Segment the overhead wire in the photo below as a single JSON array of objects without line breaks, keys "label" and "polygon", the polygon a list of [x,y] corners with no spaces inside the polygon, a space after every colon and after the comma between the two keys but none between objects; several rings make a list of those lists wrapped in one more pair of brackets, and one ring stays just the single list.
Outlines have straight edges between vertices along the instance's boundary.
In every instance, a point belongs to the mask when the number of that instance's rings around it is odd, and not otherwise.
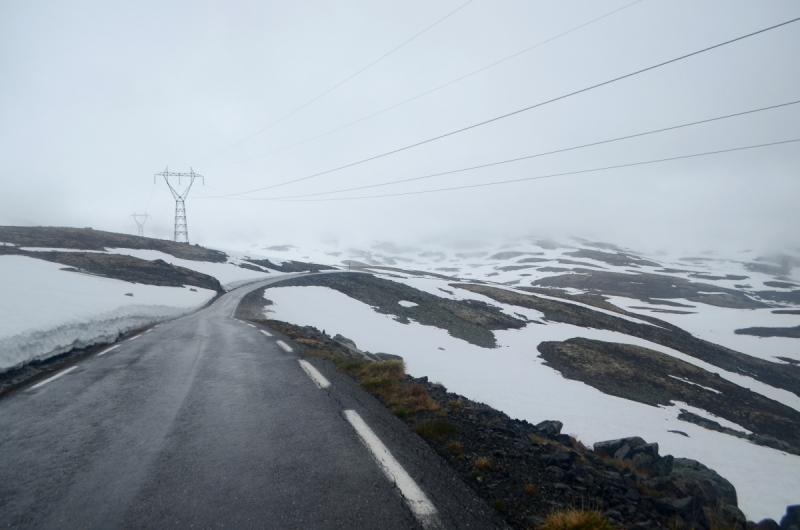
[{"label": "overhead wire", "polygon": [[468,1],[402,43],[338,83],[304,104],[247,137],[223,149],[199,159],[198,162],[202,161],[227,151],[245,142],[262,133],[300,111],[354,78],[419,37],[454,14],[473,2],[475,0],[468,0]]},{"label": "overhead wire", "polygon": [[248,200],[262,199],[269,200],[278,200],[311,197],[356,191],[381,187],[422,180],[496,166],[552,155],[625,140],[693,126],[756,113],[799,104],[800,100],[750,110],[687,123],[614,138],[535,154],[452,170],[420,176],[349,188],[320,192],[279,197],[259,198],[248,198]]},{"label": "overhead wire", "polygon": [[[582,174],[661,163],[666,162],[740,151],[800,142],[800,138],[794,139],[747,146],[665,158],[582,170],[499,181],[426,190],[403,192],[389,194],[336,198],[306,199],[272,199],[281,202],[320,202],[345,201],[417,195],[475,188],[487,187],[501,185]],[[244,200],[259,200],[257,199],[240,199]]]},{"label": "overhead wire", "polygon": [[470,130],[537,108],[623,80],[682,60],[743,40],[799,21],[800,17],[793,19],[710,46],[621,76],[599,83],[529,106],[486,120],[396,149],[317,173],[252,190],[224,195],[220,197],[240,196],[275,188],[311,179],[382,158]]},{"label": "overhead wire", "polygon": [[211,166],[208,168],[216,168],[232,166],[258,159],[299,146],[350,127],[367,120],[397,108],[487,70],[553,41],[615,14],[643,1],[637,0],[635,1],[554,36],[544,40],[483,67],[412,97],[354,121],[321,134],[287,146],[238,161]]}]

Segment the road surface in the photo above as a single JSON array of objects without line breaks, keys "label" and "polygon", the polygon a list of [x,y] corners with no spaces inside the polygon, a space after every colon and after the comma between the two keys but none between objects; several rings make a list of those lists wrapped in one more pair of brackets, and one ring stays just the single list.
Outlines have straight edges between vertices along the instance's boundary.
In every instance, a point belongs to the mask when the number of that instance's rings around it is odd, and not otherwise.
[{"label": "road surface", "polygon": [[139,336],[126,339],[107,352],[82,360],[60,372],[60,377],[39,380],[0,399],[0,527],[60,529],[166,528],[387,529],[416,528],[495,528],[502,525],[494,515],[419,438],[375,400],[325,362],[314,360],[302,367],[290,340],[268,329],[231,318],[240,298],[269,280],[234,290],[199,312],[163,324]]}]

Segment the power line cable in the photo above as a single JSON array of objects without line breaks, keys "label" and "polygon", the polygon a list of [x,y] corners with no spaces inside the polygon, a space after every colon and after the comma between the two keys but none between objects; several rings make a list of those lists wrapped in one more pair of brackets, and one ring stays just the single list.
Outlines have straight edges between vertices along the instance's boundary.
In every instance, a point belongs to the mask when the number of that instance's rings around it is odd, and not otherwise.
[{"label": "power line cable", "polygon": [[654,130],[570,147],[516,158],[499,161],[442,172],[415,177],[368,185],[330,191],[270,198],[264,198],[271,200],[278,200],[310,197],[355,191],[380,187],[415,181],[491,167],[527,160],[531,159],[615,142],[703,124],[779,108],[799,104],[800,100],[741,112]]},{"label": "power line cable", "polygon": [[597,168],[515,179],[486,183],[450,187],[437,189],[355,197],[315,199],[242,199],[238,200],[279,200],[283,202],[317,202],[340,201],[369,199],[415,195],[484,187],[509,184],[521,182],[589,173],[609,170],[661,163],[665,162],[747,150],[799,142],[800,138],[795,139],[747,146],[674,157]]},{"label": "power line cable", "polygon": [[392,110],[468,78],[523,54],[599,21],[639,3],[644,0],[637,0],[631,3],[589,21],[506,57],[448,82],[379,111],[339,127],[313,137],[272,151],[234,162],[212,166],[210,168],[226,167],[254,160],[296,147],[347,128]]},{"label": "power line cable", "polygon": [[354,78],[401,48],[405,46],[425,33],[474,1],[475,0],[468,0],[468,1],[446,15],[410,38],[340,82],[304,104],[249,136],[221,150],[211,154],[198,160],[198,162],[212,157],[227,151],[243,143],[267,130],[312,104],[326,95]]},{"label": "power line cable", "polygon": [[238,196],[266,190],[291,184],[328,174],[398,153],[485,125],[537,108],[629,78],[715,49],[779,28],[798,21],[800,17],[798,17],[724,42],[648,67],[551,99],[465,127],[371,157],[321,172],[269,186],[243,192],[229,194],[228,196]]}]

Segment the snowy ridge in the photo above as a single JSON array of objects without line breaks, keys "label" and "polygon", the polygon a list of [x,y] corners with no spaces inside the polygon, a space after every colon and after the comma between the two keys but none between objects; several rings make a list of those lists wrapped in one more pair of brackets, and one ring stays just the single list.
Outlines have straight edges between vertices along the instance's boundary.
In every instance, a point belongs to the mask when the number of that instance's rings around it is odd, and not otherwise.
[{"label": "snowy ridge", "polygon": [[49,329],[28,331],[9,337],[4,337],[0,354],[0,371],[13,369],[33,361],[45,359],[69,351],[74,348],[82,348],[100,343],[113,342],[126,332],[175,318],[191,312],[197,308],[180,308],[165,306],[140,306],[134,305],[121,307],[113,311],[92,316],[89,320],[68,322]]},{"label": "snowy ridge", "polygon": [[207,289],[184,287],[166,287],[140,284],[64,270],[60,264],[18,255],[0,256],[0,368],[2,372],[35,360],[40,360],[68,351],[73,348],[114,340],[121,334],[136,328],[177,317],[200,308],[215,296],[215,292]]}]

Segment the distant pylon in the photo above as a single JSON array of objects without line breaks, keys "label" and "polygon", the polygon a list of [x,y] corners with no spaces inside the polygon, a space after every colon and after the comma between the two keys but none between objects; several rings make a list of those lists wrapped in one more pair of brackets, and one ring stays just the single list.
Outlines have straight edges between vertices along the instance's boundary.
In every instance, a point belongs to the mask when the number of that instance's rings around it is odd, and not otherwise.
[{"label": "distant pylon", "polygon": [[[162,176],[173,195],[176,202],[175,218],[174,241],[188,243],[188,228],[186,216],[185,200],[189,193],[195,179],[198,178],[202,179],[204,184],[204,177],[194,172],[190,167],[190,173],[177,173],[169,172],[167,167],[164,172],[155,174],[154,181],[158,176]],[[189,185],[183,192],[179,192],[169,183],[169,177],[178,177],[180,186],[180,177],[190,178]]]},{"label": "distant pylon", "polygon": [[131,216],[137,224],[138,230],[138,236],[143,237],[144,235],[143,227],[148,217],[151,217],[147,213],[141,214],[134,213]]}]

